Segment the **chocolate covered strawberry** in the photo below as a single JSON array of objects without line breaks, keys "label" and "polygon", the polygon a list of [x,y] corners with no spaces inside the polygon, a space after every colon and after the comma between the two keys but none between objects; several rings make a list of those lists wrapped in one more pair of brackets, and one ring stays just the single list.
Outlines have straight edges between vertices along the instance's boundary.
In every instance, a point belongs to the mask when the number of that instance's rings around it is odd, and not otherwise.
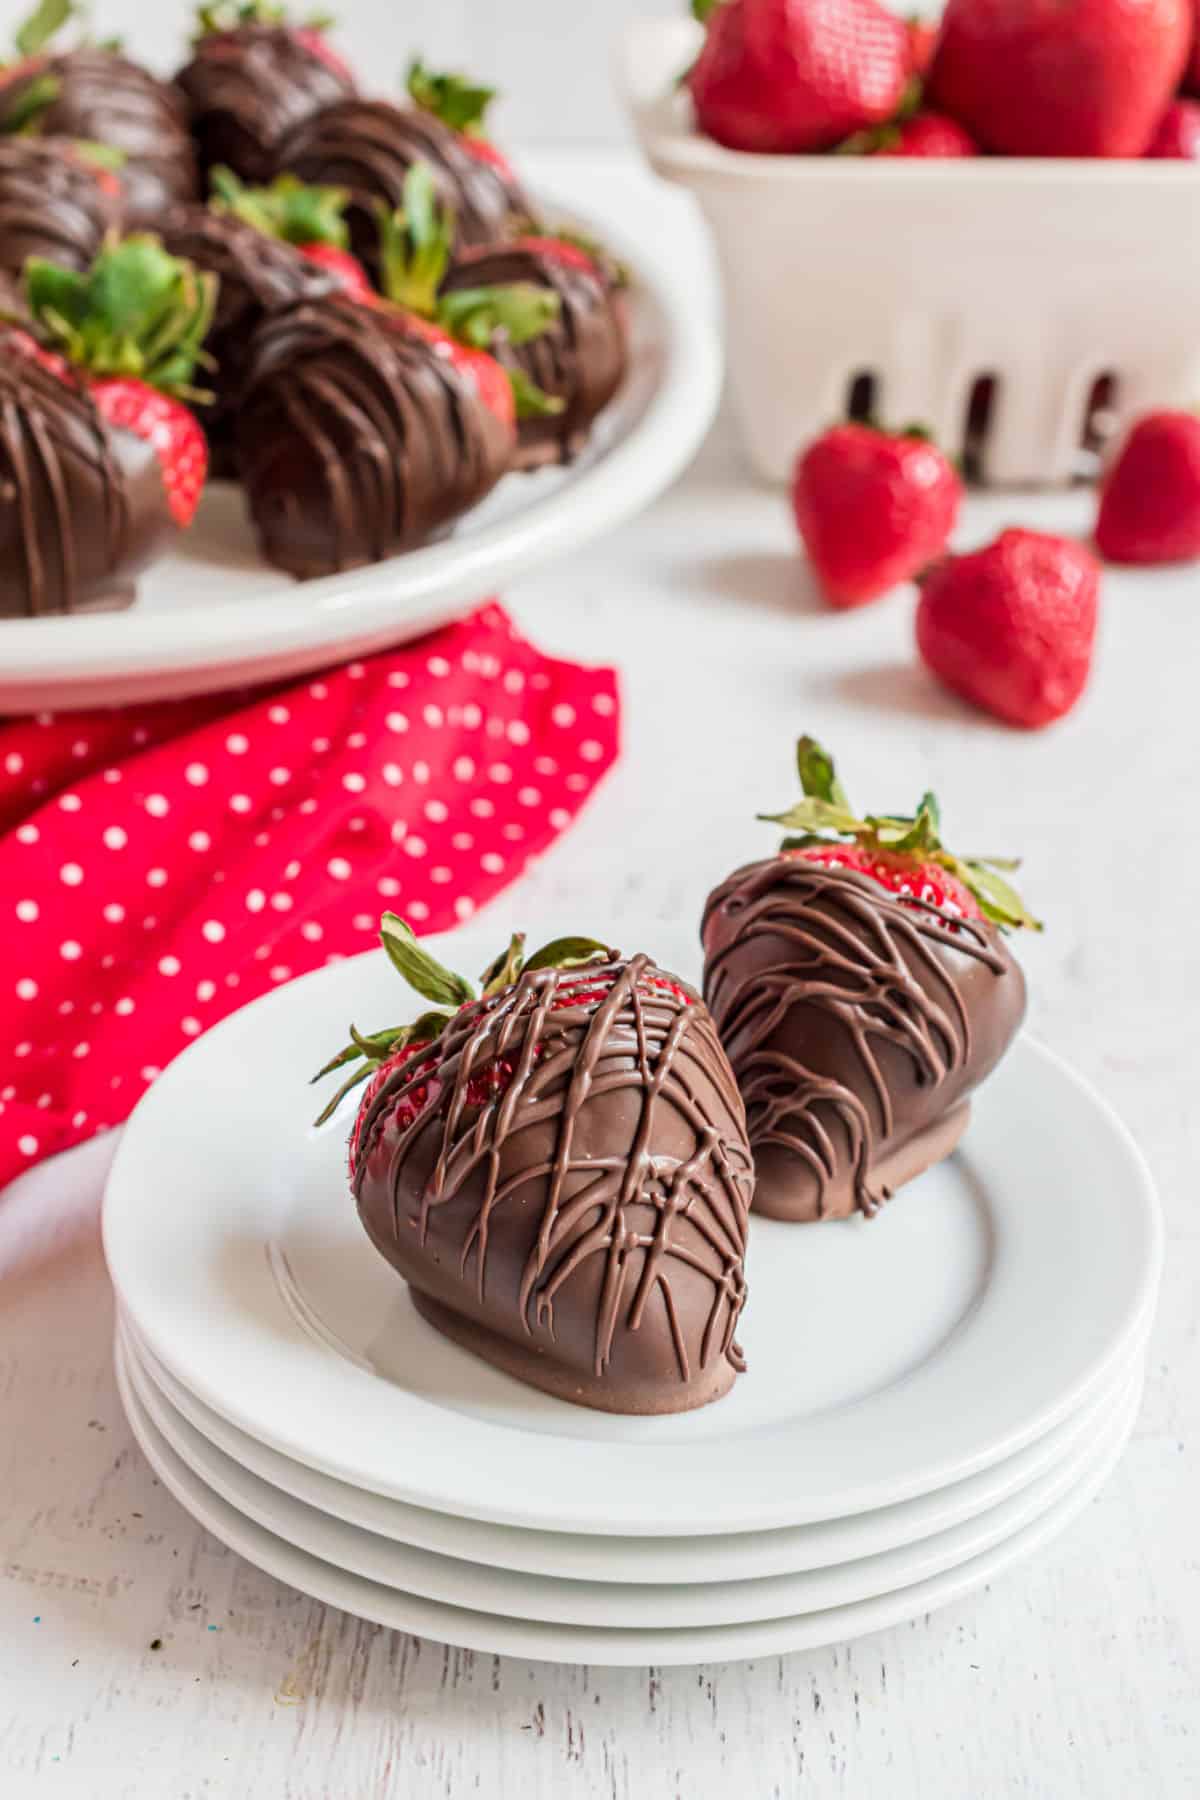
[{"label": "chocolate covered strawberry", "polygon": [[1007,0],[948,0],[928,81],[929,102],[961,123],[985,149],[1010,155],[1088,157],[1137,157],[1145,153],[1179,82],[1190,49],[1193,27],[1193,0]]},{"label": "chocolate covered strawberry", "polygon": [[119,607],[134,598],[133,577],[191,522],[204,484],[207,460],[204,435],[184,399],[198,397],[190,383],[213,306],[213,283],[167,254],[153,237],[133,237],[106,247],[86,275],[32,258],[26,270],[26,302],[36,337],[15,329],[1,339],[7,425],[0,474],[0,613],[14,616]]},{"label": "chocolate covered strawberry", "polygon": [[89,161],[85,153],[71,140],[18,136],[0,139],[0,270],[18,281],[29,256],[39,256],[76,270],[87,269],[97,254],[107,233],[116,227],[120,214],[120,186],[112,172]]},{"label": "chocolate covered strawberry", "polygon": [[740,1099],[705,1006],[691,990],[644,955],[626,958],[589,939],[561,938],[527,959],[519,935],[474,984],[440,966],[394,914],[383,919],[383,945],[396,968],[432,1007],[406,1027],[353,1038],[321,1074],[359,1062],[337,1097],[368,1081],[351,1133],[350,1172],[360,1218],[373,1244],[408,1282],[416,1309],[436,1328],[507,1373],[570,1401],[616,1412],[653,1413],[690,1409],[721,1397],[743,1365],[733,1334],[746,1292],[743,1265],[753,1177]]},{"label": "chocolate covered strawberry", "polygon": [[414,59],[409,68],[406,80],[407,91],[415,104],[455,131],[468,154],[495,170],[506,180],[515,184],[516,178],[510,161],[486,133],[486,115],[496,95],[496,89],[477,84],[461,74],[435,73],[426,68],[420,59]]},{"label": "chocolate covered strawberry", "polygon": [[177,73],[176,82],[186,99],[197,152],[204,173],[221,164],[249,183],[263,183],[275,173],[275,148],[286,133],[317,112],[355,92],[351,71],[326,39],[326,20],[290,23],[285,7],[266,0],[218,0],[199,9],[191,60]]},{"label": "chocolate covered strawberry", "polygon": [[217,212],[239,218],[266,236],[294,245],[309,262],[326,271],[338,286],[356,300],[369,302],[377,297],[364,268],[349,248],[349,232],[344,217],[348,196],[343,188],[307,186],[292,175],[280,175],[268,186],[248,187],[230,169],[219,165],[211,171],[212,205]]},{"label": "chocolate covered strawberry", "polygon": [[1164,410],[1148,414],[1136,422],[1117,450],[1102,480],[1095,536],[1100,553],[1110,562],[1137,565],[1159,565],[1200,560],[1200,417],[1190,412]]},{"label": "chocolate covered strawberry", "polygon": [[856,131],[888,121],[898,112],[911,74],[909,38],[904,21],[873,0],[726,0],[707,11],[706,42],[687,76],[699,129],[723,145],[739,150],[782,153],[818,151],[832,147]]},{"label": "chocolate covered strawberry", "polygon": [[916,620],[917,646],[923,661],[944,685],[979,707],[1018,727],[1039,728],[1066,714],[1077,703],[1089,678],[1097,623],[1101,569],[1083,544],[1046,534],[1014,529],[1003,532],[993,544],[970,554],[946,557],[924,579]]},{"label": "chocolate covered strawberry", "polygon": [[743,1096],[757,1173],[755,1209],[774,1217],[804,1222],[874,1213],[895,1190],[954,1149],[968,1121],[970,1096],[1007,1050],[1024,1014],[1025,983],[1001,936],[1012,926],[1037,927],[1005,875],[1014,864],[957,856],[944,846],[935,797],[926,792],[913,815],[857,815],[850,806],[829,754],[807,736],[796,747],[803,799],[782,814],[762,815],[787,831],[778,855],[735,871],[709,898],[703,918],[704,990]]},{"label": "chocolate covered strawberry", "polygon": [[956,522],[963,491],[960,477],[945,456],[919,430],[891,434],[866,424],[846,423],[824,433],[798,457],[793,480],[792,499],[797,526],[821,588],[829,604],[842,609],[862,605],[921,572],[941,553]]}]

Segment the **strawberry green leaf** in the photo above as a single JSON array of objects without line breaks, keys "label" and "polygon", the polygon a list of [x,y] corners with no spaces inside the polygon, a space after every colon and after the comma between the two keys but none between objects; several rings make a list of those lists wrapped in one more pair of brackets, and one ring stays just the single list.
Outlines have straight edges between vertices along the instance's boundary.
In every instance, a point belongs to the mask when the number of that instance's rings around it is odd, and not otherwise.
[{"label": "strawberry green leaf", "polygon": [[311,1079],[313,1083],[324,1078],[338,1068],[353,1062],[365,1056],[368,1060],[378,1062],[386,1060],[403,1041],[408,1028],[402,1027],[379,1032],[365,1037],[350,1026],[352,1041],[327,1062]]},{"label": "strawberry green leaf", "polygon": [[283,174],[268,186],[246,187],[232,171],[219,164],[211,170],[210,179],[213,195],[209,205],[214,212],[237,217],[264,234],[295,245],[327,244],[343,250],[349,246],[349,231],[343,215],[350,198],[347,190],[333,186],[307,185],[292,174]]},{"label": "strawberry green leaf", "polygon": [[20,26],[15,34],[14,43],[20,56],[30,58],[40,53],[77,10],[72,0],[41,0],[35,10]]},{"label": "strawberry green leaf", "polygon": [[4,132],[10,135],[27,134],[36,128],[40,116],[59,98],[61,83],[58,77],[47,70],[36,75],[17,91],[16,95],[8,104],[5,111]]},{"label": "strawberry green leaf", "polygon": [[539,949],[525,964],[526,972],[549,968],[565,968],[583,965],[602,957],[606,959],[612,954],[609,948],[600,941],[585,937],[568,936],[553,941]]},{"label": "strawberry green leaf", "polygon": [[474,988],[464,978],[446,969],[421,947],[407,922],[392,912],[385,912],[381,922],[381,936],[383,947],[394,967],[416,991],[439,1006],[461,1007],[475,998]]},{"label": "strawberry green leaf", "polygon": [[392,211],[381,201],[376,210],[380,239],[382,292],[393,302],[429,319],[435,316],[438,308],[438,292],[449,266],[454,238],[454,217],[452,209],[439,203],[434,176],[428,164],[419,161],[408,170],[404,183],[402,208]]},{"label": "strawberry green leaf", "polygon": [[427,69],[419,59],[414,59],[407,72],[406,83],[408,94],[420,108],[431,113],[455,131],[481,133],[486,112],[496,93],[496,89],[472,83],[463,76],[449,73],[435,73]]},{"label": "strawberry green leaf", "polygon": [[1020,928],[1042,931],[1043,924],[1028,911],[1018,893],[994,868],[980,861],[969,862],[948,858],[949,865],[965,882],[989,920],[1005,928]]},{"label": "strawberry green leaf", "polygon": [[520,419],[555,416],[565,409],[565,401],[562,397],[549,395],[529,378],[521,369],[506,370],[513,394],[516,417]]},{"label": "strawberry green leaf", "polygon": [[319,1128],[329,1121],[346,1097],[369,1078],[376,1066],[373,1062],[366,1062],[341,1085],[322,1109],[314,1121],[314,1126]]},{"label": "strawberry green leaf", "polygon": [[501,340],[518,347],[541,335],[558,319],[561,304],[557,292],[530,282],[514,283],[465,289],[442,296],[437,308],[438,319],[453,336],[475,348],[489,350]]},{"label": "strawberry green leaf", "polygon": [[480,978],[481,992],[486,996],[500,991],[515,982],[522,970],[525,933],[516,933],[512,937],[508,946],[488,967]]},{"label": "strawberry green leaf", "polygon": [[778,824],[790,831],[831,832],[841,836],[857,836],[865,824],[845,807],[817,798],[807,798],[780,814],[757,814],[759,820]]},{"label": "strawberry green leaf", "polygon": [[799,739],[796,747],[797,765],[803,794],[849,811],[849,801],[837,777],[833,757],[812,737],[805,735]]},{"label": "strawberry green leaf", "polygon": [[702,23],[706,24],[723,0],[691,0],[691,10],[693,17]]}]

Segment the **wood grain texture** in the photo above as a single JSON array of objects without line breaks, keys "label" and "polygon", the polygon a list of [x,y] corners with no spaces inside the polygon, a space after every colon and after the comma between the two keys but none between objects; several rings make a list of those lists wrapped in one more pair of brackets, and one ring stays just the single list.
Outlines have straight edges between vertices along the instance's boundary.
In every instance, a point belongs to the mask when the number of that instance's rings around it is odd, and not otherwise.
[{"label": "wood grain texture", "polygon": [[[780,498],[747,487],[729,431],[720,428],[685,481],[641,522],[508,596],[521,625],[552,651],[620,661],[625,671],[626,759],[570,837],[502,905],[507,914],[569,905],[581,930],[619,933],[623,910],[692,921],[710,884],[770,839],[751,815],[792,797],[791,739],[807,727],[838,750],[851,791],[892,804],[933,784],[967,849],[1024,851],[1026,893],[1051,929],[1022,950],[1032,985],[1032,1028],[1085,1072],[1128,1119],[1160,1179],[1170,1230],[1167,1273],[1138,1433],[1113,1481],[1064,1538],[978,1596],[921,1621],[834,1650],[696,1670],[603,1671],[476,1656],[376,1628],[315,1604],[252,1569],[195,1526],[152,1478],[122,1422],[110,1372],[110,1300],[95,1233],[95,1197],[108,1146],[101,1141],[23,1179],[0,1202],[0,1793],[4,1800],[468,1800],[824,1800],[997,1800],[1184,1800],[1200,1791],[1200,1564],[1195,1535],[1200,1399],[1195,1172],[1200,1160],[1198,969],[1181,969],[1178,907],[1200,884],[1200,839],[1183,828],[1200,742],[1194,696],[1200,632],[1194,573],[1107,576],[1101,663],[1088,700],[1056,731],[1025,737],[985,723],[934,691],[912,664],[908,598],[834,619],[814,606]],[[961,537],[971,543],[1010,520],[1086,530],[1089,498],[973,501]],[[631,177],[600,171],[610,202],[655,208],[656,231],[686,233],[687,213]]]}]

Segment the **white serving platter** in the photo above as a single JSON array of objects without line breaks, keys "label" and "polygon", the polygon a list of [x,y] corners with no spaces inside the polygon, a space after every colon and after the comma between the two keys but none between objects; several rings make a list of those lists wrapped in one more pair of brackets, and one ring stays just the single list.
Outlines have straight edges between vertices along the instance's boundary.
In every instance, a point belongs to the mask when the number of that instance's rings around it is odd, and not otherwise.
[{"label": "white serving platter", "polygon": [[291,676],[418,635],[465,612],[512,579],[614,527],[649,504],[685,468],[709,427],[719,398],[722,367],[718,337],[709,312],[664,255],[628,241],[619,219],[562,203],[539,188],[545,213],[605,242],[629,268],[630,367],[621,389],[597,423],[585,452],[570,467],[508,476],[447,538],[372,567],[299,584],[261,562],[239,490],[232,483],[213,483],[180,550],[152,567],[141,581],[138,601],[125,613],[0,621],[0,714],[132,703],[213,691]]},{"label": "white serving platter", "polygon": [[[208,1406],[272,1449],[344,1482],[430,1509],[540,1530],[677,1537],[794,1526],[889,1506],[964,1479],[1020,1451],[1088,1402],[1126,1365],[1153,1309],[1161,1265],[1161,1220],[1151,1178],[1129,1134],[1093,1091],[1046,1049],[1022,1037],[980,1095],[963,1149],[906,1190],[877,1219],[811,1228],[753,1219],[743,1331],[750,1371],[720,1403],[688,1414],[636,1419],[589,1411],[525,1387],[445,1340],[415,1313],[406,1287],[367,1243],[345,1185],[344,1149],[354,1101],[318,1132],[307,1080],[354,1021],[371,1030],[393,978],[379,953],[325,968],[257,1001],[204,1036],[169,1068],[135,1111],[116,1156],[104,1204],[104,1246],[120,1302],[155,1359]],[[690,979],[698,972],[693,936],[659,921],[610,920],[610,932]],[[494,921],[429,941],[450,966],[484,967],[498,932]],[[524,920],[536,942],[570,928],[569,920]]]}]

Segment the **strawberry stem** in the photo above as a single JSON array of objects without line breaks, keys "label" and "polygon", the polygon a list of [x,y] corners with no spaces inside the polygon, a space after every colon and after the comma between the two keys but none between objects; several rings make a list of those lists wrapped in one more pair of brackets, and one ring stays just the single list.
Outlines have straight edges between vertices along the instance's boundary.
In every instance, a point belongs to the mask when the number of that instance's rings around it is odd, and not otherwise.
[{"label": "strawberry stem", "polygon": [[326,244],[342,250],[349,246],[349,231],[343,217],[350,195],[341,187],[309,185],[290,173],[278,176],[269,186],[252,187],[244,185],[232,170],[220,164],[211,170],[210,179],[213,194],[209,208],[218,214],[237,217],[267,235],[295,245]]},{"label": "strawberry stem", "polygon": [[435,73],[425,67],[419,58],[414,58],[407,72],[406,85],[409,95],[421,109],[432,114],[453,130],[482,136],[486,112],[496,94],[496,89],[472,83],[462,75],[450,73]]}]

